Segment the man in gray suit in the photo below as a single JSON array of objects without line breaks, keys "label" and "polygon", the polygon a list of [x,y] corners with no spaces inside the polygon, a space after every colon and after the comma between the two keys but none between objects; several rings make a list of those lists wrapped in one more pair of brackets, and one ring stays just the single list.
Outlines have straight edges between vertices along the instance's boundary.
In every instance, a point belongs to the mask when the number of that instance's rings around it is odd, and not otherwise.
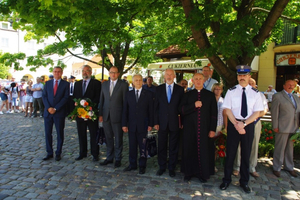
[{"label": "man in gray suit", "polygon": [[284,165],[284,169],[288,171],[292,177],[297,177],[297,175],[293,168],[294,168],[293,157],[293,141],[290,140],[290,136],[296,132],[299,127],[300,100],[297,96],[292,94],[292,92],[296,85],[294,80],[287,80],[283,86],[284,90],[280,92],[273,95],[272,102],[271,112],[273,129],[276,133],[275,138],[275,146],[273,160],[273,174],[279,178],[282,165]]},{"label": "man in gray suit", "polygon": [[128,91],[128,84],[122,80],[118,79],[119,74],[118,67],[112,66],[109,71],[110,81],[107,81],[102,84],[102,89],[100,94],[99,113],[99,121],[103,123],[104,132],[105,132],[107,151],[107,156],[105,160],[99,164],[102,165],[106,165],[113,162],[115,157],[115,167],[120,167],[121,165],[123,142],[122,119],[123,103],[125,96],[126,91]]}]

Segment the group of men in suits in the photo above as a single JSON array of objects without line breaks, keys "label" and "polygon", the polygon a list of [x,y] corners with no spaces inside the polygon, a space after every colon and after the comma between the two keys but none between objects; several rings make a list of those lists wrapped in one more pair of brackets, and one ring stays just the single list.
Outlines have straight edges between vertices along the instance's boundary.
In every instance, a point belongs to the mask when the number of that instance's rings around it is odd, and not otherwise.
[{"label": "group of men in suits", "polygon": [[[180,127],[179,120],[179,107],[184,91],[182,87],[174,83],[175,73],[174,69],[166,69],[164,75],[165,83],[158,86],[154,93],[142,87],[142,75],[133,75],[134,90],[128,92],[128,84],[118,78],[119,74],[118,68],[114,66],[109,69],[110,80],[103,83],[101,88],[101,82],[91,78],[92,68],[85,64],[82,69],[83,79],[75,83],[73,98],[80,99],[88,98],[98,106],[99,114],[99,121],[103,123],[107,147],[106,159],[99,165],[107,165],[114,162],[115,167],[121,167],[123,144],[123,132],[128,132],[129,142],[129,165],[123,171],[137,170],[139,161],[139,173],[144,175],[146,168],[146,158],[143,146],[148,132],[154,127],[158,132],[158,160],[159,168],[156,174],[160,177],[168,167],[170,177],[174,177],[177,162],[179,131]],[[240,141],[242,146],[241,186],[245,192],[251,192],[248,185],[249,175],[249,157],[253,136],[253,121],[258,117],[257,113],[264,109],[258,101],[259,97],[258,91],[249,86],[250,72],[246,66],[238,66],[238,78],[239,84],[229,90],[225,98],[224,105],[230,122],[228,130],[227,150],[227,157],[225,167],[225,175],[220,186],[222,190],[227,189],[231,181],[232,168],[237,146]],[[273,173],[279,177],[282,165],[293,177],[298,176],[293,169],[293,143],[288,139],[299,127],[300,100],[297,96],[291,95],[296,83],[292,80],[286,80],[283,91],[274,95],[273,99],[272,114],[273,127],[276,132]],[[48,160],[54,157],[52,145],[52,131],[54,123],[57,131],[57,149],[55,153],[55,160],[60,161],[64,137],[64,131],[66,111],[66,105],[70,92],[69,83],[61,79],[63,72],[62,67],[54,67],[53,73],[54,79],[46,82],[42,97],[45,105],[44,115],[46,147],[47,155],[43,160]],[[89,127],[91,152],[94,161],[99,161],[99,147],[96,142],[96,134],[98,127],[98,121],[84,120],[76,117],[79,143],[79,156],[74,160],[80,160],[87,157],[87,129]],[[248,99],[246,109],[243,109],[243,92]],[[140,158],[137,160],[138,148],[140,152]]]}]

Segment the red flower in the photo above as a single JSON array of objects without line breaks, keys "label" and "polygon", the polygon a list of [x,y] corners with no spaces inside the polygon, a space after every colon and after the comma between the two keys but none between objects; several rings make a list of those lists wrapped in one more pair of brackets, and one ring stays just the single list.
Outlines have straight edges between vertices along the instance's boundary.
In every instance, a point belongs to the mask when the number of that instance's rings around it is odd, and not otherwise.
[{"label": "red flower", "polygon": [[267,132],[269,130],[266,129],[263,131]]},{"label": "red flower", "polygon": [[219,156],[220,157],[225,157],[225,152],[221,150],[218,152]]},{"label": "red flower", "polygon": [[267,142],[270,138],[268,137],[266,137]]},{"label": "red flower", "polygon": [[272,130],[269,130],[268,133],[271,134],[272,134]]},{"label": "red flower", "polygon": [[270,136],[271,141],[273,138],[273,136]]},{"label": "red flower", "polygon": [[219,147],[221,150],[225,149],[225,146],[224,145],[220,145]]}]

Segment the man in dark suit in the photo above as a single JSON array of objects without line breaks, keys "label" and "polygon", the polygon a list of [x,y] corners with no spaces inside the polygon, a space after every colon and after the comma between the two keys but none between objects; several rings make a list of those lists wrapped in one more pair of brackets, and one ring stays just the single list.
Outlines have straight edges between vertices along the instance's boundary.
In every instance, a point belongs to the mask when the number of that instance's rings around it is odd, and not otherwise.
[{"label": "man in dark suit", "polygon": [[290,176],[297,177],[297,173],[294,169],[293,154],[294,142],[289,139],[298,130],[299,126],[300,100],[297,95],[292,94],[296,84],[294,80],[287,80],[283,86],[284,90],[273,95],[271,111],[272,119],[272,123],[273,129],[275,133],[275,141],[273,161],[273,174],[278,177],[280,177],[280,172],[283,164],[283,168],[290,173]]},{"label": "man in dark suit", "polygon": [[176,166],[177,160],[178,149],[179,127],[179,122],[178,118],[179,112],[178,108],[182,97],[184,93],[184,89],[180,86],[174,83],[175,73],[174,69],[167,69],[164,74],[164,76],[166,83],[161,85],[156,88],[155,102],[154,121],[155,127],[158,131],[158,158],[159,170],[157,171],[157,175],[161,175],[165,172],[167,165],[167,161],[168,141],[169,143],[169,163],[168,167],[170,176],[173,177],[176,175],[174,170]]},{"label": "man in dark suit", "polygon": [[125,133],[128,132],[129,142],[129,159],[130,165],[122,171],[129,171],[137,169],[137,148],[138,146],[140,151],[139,166],[139,174],[144,174],[145,172],[147,158],[144,150],[145,140],[147,136],[147,131],[151,131],[153,126],[153,93],[142,88],[143,83],[143,79],[141,75],[137,74],[133,76],[134,90],[128,91],[126,94],[123,108],[122,123],[122,128]]},{"label": "man in dark suit", "polygon": [[75,78],[77,78],[71,75],[69,79],[68,79],[70,86],[70,92],[68,101],[66,105],[67,113],[68,116],[72,111],[73,107],[74,109],[73,92],[74,94]]},{"label": "man in dark suit", "polygon": [[66,104],[68,100],[69,94],[69,83],[61,79],[63,72],[62,67],[56,66],[53,70],[54,79],[46,82],[43,92],[42,97],[45,108],[44,111],[44,120],[45,132],[46,146],[47,156],[42,160],[48,160],[53,157],[53,153],[52,142],[53,141],[52,134],[53,124],[55,124],[57,135],[57,149],[55,153],[56,155],[55,160],[57,161],[61,160],[61,156],[62,148],[64,140],[64,133],[66,110]]},{"label": "man in dark suit", "polygon": [[99,112],[99,121],[103,123],[104,132],[105,132],[107,151],[107,156],[105,160],[99,164],[102,165],[106,165],[113,162],[114,157],[115,159],[115,167],[120,167],[121,164],[123,145],[122,116],[123,106],[126,91],[128,91],[128,84],[122,80],[118,79],[119,74],[118,67],[112,66],[109,71],[110,81],[103,82],[102,90],[100,95]]},{"label": "man in dark suit", "polygon": [[[96,135],[98,127],[98,120],[93,121],[89,119],[85,120],[77,117],[76,119],[79,143],[79,151],[80,149],[79,156],[74,160],[80,160],[87,157],[87,128],[89,129],[90,137],[91,154],[93,157],[93,161],[99,161],[99,147],[96,141]],[[89,65],[82,65],[82,74],[83,80],[75,82],[73,97],[75,99],[84,99],[88,98],[97,106],[99,102],[99,98],[101,89],[101,82],[95,79],[91,79],[92,69]],[[96,106],[93,110],[97,110]]]}]

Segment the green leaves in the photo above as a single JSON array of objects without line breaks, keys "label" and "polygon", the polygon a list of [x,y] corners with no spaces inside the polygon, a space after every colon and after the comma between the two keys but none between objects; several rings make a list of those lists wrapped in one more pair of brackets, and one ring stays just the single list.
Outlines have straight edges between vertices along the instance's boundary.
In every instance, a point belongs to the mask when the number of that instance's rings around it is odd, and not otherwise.
[{"label": "green leaves", "polygon": [[13,54],[7,53],[3,53],[5,54],[0,55],[0,63],[4,64],[5,66],[14,67],[15,70],[22,70],[23,68],[24,67],[20,66],[19,60],[24,60],[26,56],[24,53],[17,53]]}]

